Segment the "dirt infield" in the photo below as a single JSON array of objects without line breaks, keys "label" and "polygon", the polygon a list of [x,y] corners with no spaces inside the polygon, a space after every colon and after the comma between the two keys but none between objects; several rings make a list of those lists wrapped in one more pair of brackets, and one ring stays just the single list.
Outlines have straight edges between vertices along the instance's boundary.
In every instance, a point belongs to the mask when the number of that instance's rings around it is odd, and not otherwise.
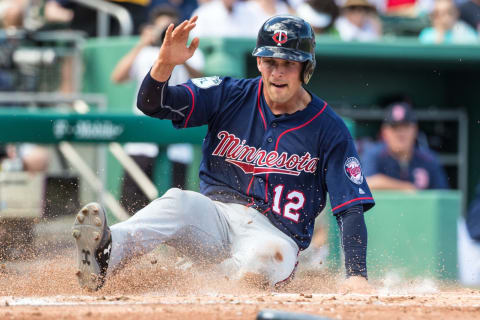
[{"label": "dirt infield", "polygon": [[480,290],[449,286],[429,280],[403,281],[395,277],[373,282],[378,292],[373,295],[338,294],[336,290],[338,280],[321,273],[301,272],[288,286],[275,291],[252,288],[218,277],[208,270],[192,268],[173,259],[169,262],[158,262],[158,254],[150,254],[132,263],[116,276],[109,280],[103,289],[94,293],[85,292],[79,289],[74,274],[75,268],[73,250],[63,248],[61,253],[44,255],[43,259],[4,263],[0,265],[0,319],[149,319],[255,319],[258,312],[264,309],[272,309],[311,314],[336,319],[480,319]]}]

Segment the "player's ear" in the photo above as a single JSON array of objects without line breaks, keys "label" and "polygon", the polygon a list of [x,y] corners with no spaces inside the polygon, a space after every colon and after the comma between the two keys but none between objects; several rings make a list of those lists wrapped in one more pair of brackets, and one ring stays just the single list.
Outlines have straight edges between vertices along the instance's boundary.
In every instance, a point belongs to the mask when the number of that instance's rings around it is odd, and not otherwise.
[{"label": "player's ear", "polygon": [[257,61],[257,68],[261,74],[262,71],[261,70],[261,57],[256,57]]}]

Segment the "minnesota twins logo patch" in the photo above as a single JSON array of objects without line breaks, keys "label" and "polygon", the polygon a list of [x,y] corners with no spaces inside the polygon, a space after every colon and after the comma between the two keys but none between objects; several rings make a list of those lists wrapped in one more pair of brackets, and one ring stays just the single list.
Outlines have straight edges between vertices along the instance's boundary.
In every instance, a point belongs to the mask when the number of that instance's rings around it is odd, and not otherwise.
[{"label": "minnesota twins logo patch", "polygon": [[215,86],[217,86],[223,81],[217,76],[210,76],[212,77],[195,78],[190,80],[196,85],[196,86],[200,88],[205,89]]},{"label": "minnesota twins logo patch", "polygon": [[364,179],[362,174],[361,167],[360,163],[358,159],[354,157],[348,157],[344,164],[344,169],[345,173],[347,176],[353,183],[358,184],[362,184]]}]

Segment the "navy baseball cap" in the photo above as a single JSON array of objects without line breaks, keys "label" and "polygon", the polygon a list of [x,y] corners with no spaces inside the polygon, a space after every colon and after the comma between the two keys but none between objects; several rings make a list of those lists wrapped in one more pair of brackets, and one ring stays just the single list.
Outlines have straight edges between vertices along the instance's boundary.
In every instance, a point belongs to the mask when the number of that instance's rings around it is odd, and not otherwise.
[{"label": "navy baseball cap", "polygon": [[408,103],[404,102],[397,102],[392,104],[387,107],[387,111],[384,119],[384,123],[389,125],[406,124],[410,123],[415,124],[417,123],[417,119],[414,112],[412,108]]}]

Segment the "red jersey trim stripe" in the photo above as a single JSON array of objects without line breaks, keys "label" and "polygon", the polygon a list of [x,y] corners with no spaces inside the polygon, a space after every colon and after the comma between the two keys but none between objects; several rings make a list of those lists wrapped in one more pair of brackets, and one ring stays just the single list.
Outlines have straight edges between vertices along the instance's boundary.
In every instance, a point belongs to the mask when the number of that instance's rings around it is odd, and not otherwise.
[{"label": "red jersey trim stripe", "polygon": [[324,112],[325,109],[327,105],[326,101],[324,104],[324,105],[320,111],[313,117],[309,120],[303,124],[299,126],[292,128],[289,129],[281,133],[277,140],[274,151],[277,151],[279,142],[283,135],[284,135],[289,132],[300,129],[307,125]]},{"label": "red jersey trim stripe", "polygon": [[250,188],[254,179],[255,176],[253,174],[252,177],[247,188],[246,193],[247,197],[249,194]]},{"label": "red jersey trim stripe", "polygon": [[261,93],[262,79],[260,78],[258,87],[257,100],[257,106],[263,121],[265,131],[267,128],[267,127],[266,123],[265,118],[261,109],[260,100]]},{"label": "red jersey trim stripe", "polygon": [[195,100],[193,92],[191,88],[184,84],[181,84],[188,89],[192,97],[192,106],[189,114],[188,115],[183,128],[186,128],[189,120],[194,110],[195,106]]},{"label": "red jersey trim stripe", "polygon": [[358,197],[360,198],[356,198],[339,205],[332,209],[332,212],[336,210],[353,202],[364,200],[373,200],[373,197]]}]

